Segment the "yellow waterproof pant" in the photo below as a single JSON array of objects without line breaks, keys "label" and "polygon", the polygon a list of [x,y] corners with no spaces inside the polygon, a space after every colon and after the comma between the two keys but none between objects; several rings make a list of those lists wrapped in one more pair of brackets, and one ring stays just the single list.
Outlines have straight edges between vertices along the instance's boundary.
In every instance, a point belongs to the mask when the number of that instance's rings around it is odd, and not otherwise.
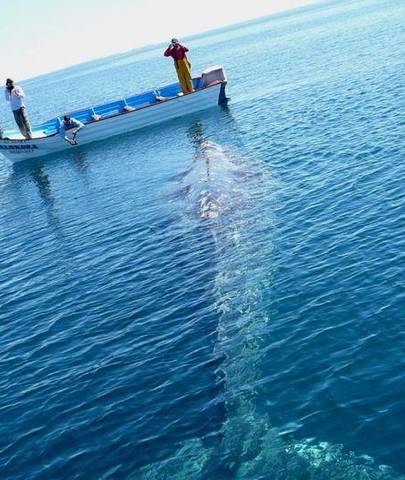
[{"label": "yellow waterproof pant", "polygon": [[183,58],[185,59],[175,61],[175,66],[180,84],[182,89],[183,93],[190,93],[194,91],[192,82],[191,69],[191,65],[187,59],[188,58]]}]

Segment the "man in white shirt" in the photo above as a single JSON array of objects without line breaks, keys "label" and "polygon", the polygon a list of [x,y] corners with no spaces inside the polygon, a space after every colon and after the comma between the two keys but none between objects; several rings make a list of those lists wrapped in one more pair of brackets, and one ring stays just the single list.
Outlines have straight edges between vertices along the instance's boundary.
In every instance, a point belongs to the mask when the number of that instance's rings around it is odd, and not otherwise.
[{"label": "man in white shirt", "polygon": [[24,99],[25,95],[21,87],[14,85],[13,79],[7,79],[6,82],[5,95],[6,101],[10,102],[10,105],[16,122],[23,136],[27,139],[31,139],[32,135],[31,128],[29,123],[28,116],[24,103]]},{"label": "man in white shirt", "polygon": [[[74,118],[67,115],[65,115],[62,122],[60,124],[59,133],[62,138],[72,145],[77,145],[78,143],[76,139],[77,134],[85,125],[81,122]],[[70,139],[66,132],[68,129],[72,135]]]}]

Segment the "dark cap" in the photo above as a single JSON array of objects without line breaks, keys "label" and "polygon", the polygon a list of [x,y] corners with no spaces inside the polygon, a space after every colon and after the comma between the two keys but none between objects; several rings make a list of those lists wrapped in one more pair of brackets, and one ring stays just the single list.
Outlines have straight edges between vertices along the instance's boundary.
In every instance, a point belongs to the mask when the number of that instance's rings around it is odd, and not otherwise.
[{"label": "dark cap", "polygon": [[13,83],[15,82],[12,80],[13,79],[8,78],[6,80],[6,84]]}]

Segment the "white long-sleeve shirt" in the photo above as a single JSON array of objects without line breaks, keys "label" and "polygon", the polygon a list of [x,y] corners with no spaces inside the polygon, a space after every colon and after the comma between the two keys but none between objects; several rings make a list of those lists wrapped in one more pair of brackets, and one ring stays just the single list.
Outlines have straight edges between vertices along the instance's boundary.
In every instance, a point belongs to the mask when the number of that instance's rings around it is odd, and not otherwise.
[{"label": "white long-sleeve shirt", "polygon": [[69,122],[64,122],[63,120],[60,124],[59,131],[60,136],[62,136],[62,138],[66,139],[66,130],[75,129],[79,130],[85,126],[82,122],[79,121],[72,117],[71,117]]},{"label": "white long-sleeve shirt", "polygon": [[17,86],[15,86],[11,92],[6,88],[5,91],[5,99],[10,102],[11,110],[15,111],[25,106],[24,103],[24,99],[25,95],[21,87]]}]

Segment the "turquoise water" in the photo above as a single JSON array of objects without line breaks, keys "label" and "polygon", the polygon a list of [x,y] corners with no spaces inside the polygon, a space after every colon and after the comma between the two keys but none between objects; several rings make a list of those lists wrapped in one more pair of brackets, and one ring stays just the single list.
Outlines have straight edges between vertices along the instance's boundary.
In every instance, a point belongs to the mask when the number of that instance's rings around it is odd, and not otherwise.
[{"label": "turquoise water", "polygon": [[[220,479],[403,479],[405,472],[405,325],[404,217],[405,5],[400,0],[327,3],[189,39],[194,72],[213,64],[224,64],[229,77],[230,108],[218,108],[59,155],[13,166],[0,160],[0,479]],[[173,81],[173,71],[160,46],[115,56],[24,82],[32,121],[40,121],[61,112]],[[0,106],[0,124],[11,127],[11,115],[3,101]]]}]

